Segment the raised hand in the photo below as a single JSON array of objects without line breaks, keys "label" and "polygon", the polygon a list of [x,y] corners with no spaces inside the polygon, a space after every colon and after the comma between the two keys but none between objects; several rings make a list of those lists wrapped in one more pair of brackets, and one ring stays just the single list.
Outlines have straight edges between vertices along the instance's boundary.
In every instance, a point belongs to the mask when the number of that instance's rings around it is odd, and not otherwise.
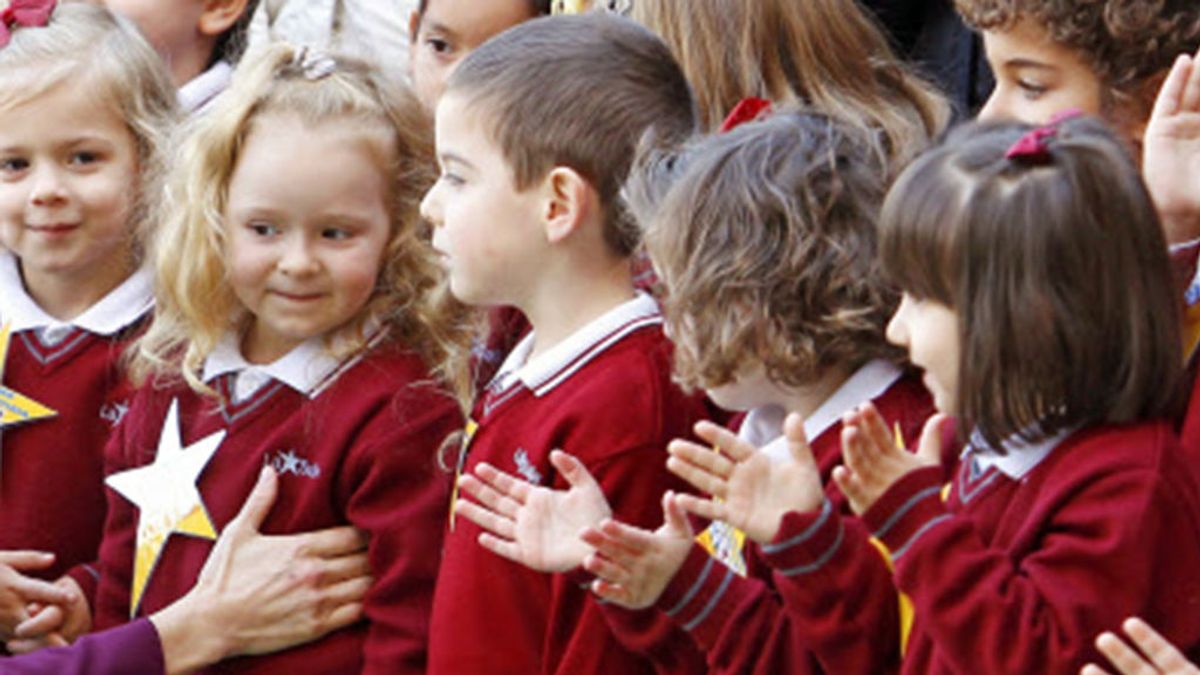
[{"label": "raised hand", "polygon": [[897,446],[882,417],[871,403],[867,403],[844,416],[842,433],[843,465],[834,469],[833,476],[856,514],[863,514],[896,482],[907,473],[928,466],[939,465],[941,456],[941,427],[947,416],[940,414],[933,415],[923,427],[917,453],[913,454]]},{"label": "raised hand", "polygon": [[654,604],[682,565],[693,545],[694,534],[678,501],[679,495],[669,491],[663,495],[664,524],[653,532],[609,519],[605,520],[598,528],[588,528],[582,533],[583,540],[596,549],[594,554],[587,556],[584,565],[586,570],[597,576],[592,585],[592,591],[602,598],[629,609],[643,609]]},{"label": "raised hand", "polygon": [[[1200,675],[1200,669],[1187,660],[1181,652],[1143,621],[1137,618],[1129,618],[1121,625],[1129,640],[1129,644],[1112,632],[1104,632],[1096,639],[1096,646],[1111,662],[1119,674],[1126,675]],[[1081,675],[1105,675],[1106,671],[1092,663],[1082,668]]]},{"label": "raised hand", "polygon": [[789,459],[779,464],[728,430],[710,422],[699,422],[695,429],[698,436],[718,448],[719,452],[685,440],[675,440],[669,446],[668,469],[713,498],[707,499],[692,495],[679,495],[677,499],[683,508],[704,518],[724,521],[744,531],[748,537],[760,543],[774,540],[785,514],[792,511],[807,512],[819,507],[824,499],[819,471],[804,433],[802,417],[793,413],[787,417],[784,427],[790,451]]},{"label": "raised hand", "polygon": [[478,538],[480,545],[501,556],[541,572],[563,572],[579,567],[593,549],[580,538],[581,531],[611,516],[611,509],[600,487],[581,462],[567,453],[557,450],[551,453],[550,460],[571,487],[565,491],[533,485],[505,473],[486,463],[479,464],[472,475],[462,475],[459,486],[479,502],[460,498],[455,505],[455,512],[480,526],[484,531]]},{"label": "raised hand", "polygon": [[1200,51],[1194,56],[1182,55],[1178,58],[1159,92],[1143,138],[1143,175],[1162,219],[1169,243],[1181,243],[1200,237],[1200,63]]}]

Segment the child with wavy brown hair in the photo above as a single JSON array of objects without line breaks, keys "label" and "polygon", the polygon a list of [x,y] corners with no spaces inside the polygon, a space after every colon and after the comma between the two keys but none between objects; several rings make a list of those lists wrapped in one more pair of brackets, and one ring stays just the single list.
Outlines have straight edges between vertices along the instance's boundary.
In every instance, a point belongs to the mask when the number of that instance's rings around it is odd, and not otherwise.
[{"label": "child with wavy brown hair", "polygon": [[[679,154],[648,162],[626,189],[646,233],[646,245],[663,285],[666,324],[675,344],[675,377],[686,385],[702,388],[722,408],[744,414],[737,435],[705,421],[694,431],[707,442],[752,464],[758,475],[783,483],[792,453],[808,456],[812,472],[826,478],[840,459],[841,416],[863,401],[874,401],[901,437],[913,442],[933,407],[920,382],[903,372],[882,333],[897,298],[877,270],[875,224],[886,178],[874,137],[819,113],[787,112],[699,141]],[[722,672],[882,672],[899,656],[898,635],[869,631],[874,622],[895,622],[898,606],[883,559],[861,537],[809,571],[773,576],[771,541],[780,525],[760,527],[747,520],[715,522],[694,542],[691,527],[678,510],[686,496],[664,496],[664,525],[654,532],[611,520],[608,504],[582,466],[564,455],[559,459],[573,468],[568,491],[529,486],[490,466],[481,466],[462,483],[481,503],[461,502],[461,511],[489,530],[484,545],[539,570],[547,559],[585,568],[603,579],[592,589],[608,602],[631,609],[651,608],[667,616],[705,650],[709,668]],[[830,601],[829,574],[854,579],[858,631],[822,609]],[[831,489],[824,518],[861,532],[840,494]],[[720,454],[682,439],[670,443],[671,453],[696,451],[704,462]],[[727,494],[731,506],[758,499],[757,493]],[[673,459],[668,466],[686,478],[691,474]],[[487,497],[500,492],[519,509]],[[613,609],[609,620],[620,623],[624,615]]]},{"label": "child with wavy brown hair", "polygon": [[714,132],[743,97],[760,97],[779,104],[801,104],[880,135],[890,170],[897,172],[943,131],[949,119],[949,105],[940,92],[896,57],[884,34],[856,2],[843,0],[764,0],[757,2],[730,2],[726,0],[639,0],[631,5],[630,16],[659,33],[672,49],[695,91],[702,124]]},{"label": "child with wavy brown hair", "polygon": [[279,498],[263,527],[272,533],[295,533],[347,523],[367,532],[373,584],[364,602],[365,622],[295,650],[216,666],[240,672],[424,672],[429,612],[449,484],[436,465],[436,448],[461,421],[452,398],[431,378],[431,368],[451,346],[455,317],[436,306],[438,267],[418,214],[419,197],[435,178],[429,122],[414,95],[361,62],[276,44],[245,65],[232,87],[190,131],[171,179],[166,216],[150,252],[157,277],[157,312],[132,361],[134,375],[144,381],[107,452],[108,516],[100,549],[100,582],[91,616],[94,627],[105,628],[156,612],[184,596],[195,583],[218,531],[233,518],[266,463],[279,474]]}]

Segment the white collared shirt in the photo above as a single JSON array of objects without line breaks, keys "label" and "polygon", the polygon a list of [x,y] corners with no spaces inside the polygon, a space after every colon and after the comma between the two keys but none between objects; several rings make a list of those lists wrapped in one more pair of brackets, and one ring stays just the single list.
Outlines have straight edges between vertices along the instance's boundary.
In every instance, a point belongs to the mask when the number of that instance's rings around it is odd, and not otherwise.
[{"label": "white collared shirt", "polygon": [[232,389],[234,403],[247,400],[271,380],[276,380],[311,398],[315,398],[331,380],[344,364],[326,351],[318,338],[312,338],[302,343],[279,359],[269,364],[259,365],[249,363],[242,355],[236,337],[230,332],[217,345],[204,362],[203,379],[207,384],[226,374],[235,374]]},{"label": "white collared shirt", "polygon": [[516,345],[505,360],[489,386],[493,391],[505,391],[519,381],[533,391],[536,396],[543,396],[589,361],[591,357],[618,341],[630,332],[650,323],[662,323],[657,302],[651,296],[639,292],[636,297],[619,305],[593,320],[535,358],[528,359],[534,347],[535,334],[531,332]]},{"label": "white collared shirt", "polygon": [[[805,420],[804,428],[807,439],[815,439],[832,427],[842,415],[860,404],[874,399],[886,391],[902,376],[902,369],[889,361],[878,359],[869,362],[858,369]],[[739,436],[770,456],[776,462],[783,461],[790,455],[786,439],[783,435],[783,424],[788,412],[777,406],[765,406],[749,411],[739,431]]]},{"label": "white collared shirt", "polygon": [[32,330],[36,332],[40,341],[47,345],[56,345],[75,329],[106,337],[114,335],[139,320],[152,309],[154,300],[150,272],[140,269],[82,313],[70,321],[62,321],[47,314],[26,291],[15,256],[10,251],[0,251],[0,323],[7,323],[13,332]]},{"label": "white collared shirt", "polygon": [[1042,462],[1058,445],[1076,430],[1072,427],[1033,444],[1024,441],[1019,436],[1006,439],[1002,444],[1007,454],[1000,454],[988,448],[981,435],[976,431],[971,434],[970,441],[964,449],[961,456],[964,463],[969,462],[975,476],[981,475],[993,467],[1013,480],[1020,480]]},{"label": "white collared shirt", "polygon": [[177,99],[182,110],[189,115],[202,111],[220,94],[230,86],[234,70],[231,64],[225,61],[219,61],[207,70],[180,87],[177,92]]}]

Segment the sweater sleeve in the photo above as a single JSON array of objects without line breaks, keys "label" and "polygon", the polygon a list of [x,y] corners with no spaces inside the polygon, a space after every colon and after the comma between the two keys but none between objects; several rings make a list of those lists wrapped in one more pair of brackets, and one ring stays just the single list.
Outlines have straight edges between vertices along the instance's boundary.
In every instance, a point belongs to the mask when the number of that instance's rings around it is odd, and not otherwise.
[{"label": "sweater sleeve", "polygon": [[70,646],[40,650],[29,654],[0,660],[0,673],[7,675],[123,675],[131,673],[142,675],[156,675],[164,672],[163,650],[157,633],[150,621],[143,619],[106,631],[85,636]]},{"label": "sweater sleeve", "polygon": [[970,516],[951,512],[940,498],[940,476],[936,470],[917,470],[900,479],[863,518],[891,553],[897,586],[912,599],[922,639],[932,642],[935,670],[988,673],[1035,672],[1076,672],[1084,662],[1098,657],[1091,642],[1100,631],[1116,627],[1123,618],[1140,611],[1150,594],[1150,580],[1165,537],[1193,537],[1195,533],[1167,531],[1170,523],[1182,522],[1156,488],[1159,478],[1153,471],[1133,469],[1090,477],[1046,507],[1046,523],[1035,551],[1016,559],[1003,550],[988,546]]},{"label": "sweater sleeve", "polygon": [[426,665],[429,616],[441,545],[451,478],[436,467],[436,452],[444,437],[461,426],[461,419],[452,401],[432,390],[416,404],[409,400],[403,407],[409,418],[397,421],[389,415],[388,431],[359,443],[350,450],[340,490],[345,497],[345,513],[351,524],[369,533],[368,556],[374,579],[363,606],[370,625],[364,648],[364,673],[424,673]]}]

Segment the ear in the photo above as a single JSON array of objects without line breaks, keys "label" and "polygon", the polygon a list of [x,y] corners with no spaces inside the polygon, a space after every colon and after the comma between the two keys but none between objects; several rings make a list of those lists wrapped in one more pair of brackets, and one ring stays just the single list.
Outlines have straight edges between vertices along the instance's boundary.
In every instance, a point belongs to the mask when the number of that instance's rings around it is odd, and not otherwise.
[{"label": "ear", "polygon": [[207,37],[216,37],[226,32],[238,21],[247,10],[248,0],[204,0],[204,6],[197,25],[199,32]]},{"label": "ear", "polygon": [[421,16],[418,10],[414,9],[409,15],[408,26],[408,33],[410,45],[415,45],[417,41],[418,33],[421,21]]},{"label": "ear", "polygon": [[544,204],[542,208],[542,219],[547,241],[552,244],[559,243],[576,231],[579,227],[597,209],[598,195],[590,182],[574,169],[568,167],[558,166],[550,171],[543,182]]}]

